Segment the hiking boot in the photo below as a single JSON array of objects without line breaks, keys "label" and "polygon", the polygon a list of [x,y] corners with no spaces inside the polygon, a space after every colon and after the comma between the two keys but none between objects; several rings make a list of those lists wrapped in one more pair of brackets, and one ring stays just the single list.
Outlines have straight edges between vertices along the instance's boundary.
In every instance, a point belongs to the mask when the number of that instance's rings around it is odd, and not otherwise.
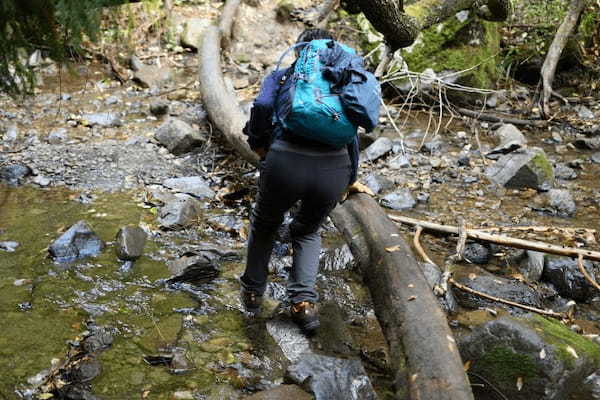
[{"label": "hiking boot", "polygon": [[259,312],[262,304],[263,296],[257,293],[252,291],[248,291],[243,288],[241,290],[241,300],[246,312],[255,314]]},{"label": "hiking boot", "polygon": [[291,306],[290,311],[292,319],[303,331],[307,332],[311,332],[317,329],[320,325],[318,317],[318,313],[316,305],[310,302],[306,301],[302,301]]}]

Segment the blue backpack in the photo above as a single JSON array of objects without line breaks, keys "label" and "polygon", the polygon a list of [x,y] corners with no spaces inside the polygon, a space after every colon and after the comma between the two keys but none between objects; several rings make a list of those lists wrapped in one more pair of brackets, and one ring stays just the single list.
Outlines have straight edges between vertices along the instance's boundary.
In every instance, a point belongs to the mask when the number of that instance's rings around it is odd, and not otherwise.
[{"label": "blue backpack", "polygon": [[274,122],[280,124],[284,129],[303,137],[339,148],[353,141],[356,135],[358,126],[362,126],[370,132],[378,122],[381,93],[376,78],[364,69],[362,60],[352,48],[328,39],[321,39],[298,44],[287,51],[280,59],[277,70],[288,51],[295,47],[304,46],[297,60],[284,77],[275,102]]}]

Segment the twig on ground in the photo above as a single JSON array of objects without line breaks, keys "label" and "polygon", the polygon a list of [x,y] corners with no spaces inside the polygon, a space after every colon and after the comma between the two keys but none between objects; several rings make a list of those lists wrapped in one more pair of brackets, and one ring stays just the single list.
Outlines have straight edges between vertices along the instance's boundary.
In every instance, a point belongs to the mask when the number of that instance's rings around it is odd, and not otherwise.
[{"label": "twig on ground", "polygon": [[583,263],[583,255],[579,254],[578,259],[578,266],[580,271],[588,282],[597,289],[600,290],[600,286],[589,274],[586,270]]},{"label": "twig on ground", "polygon": [[460,113],[469,117],[484,121],[490,122],[494,122],[509,123],[515,125],[523,125],[539,127],[544,127],[548,125],[548,121],[540,120],[527,120],[515,118],[507,117],[503,117],[475,111],[467,109],[460,107],[456,107],[456,111]]}]

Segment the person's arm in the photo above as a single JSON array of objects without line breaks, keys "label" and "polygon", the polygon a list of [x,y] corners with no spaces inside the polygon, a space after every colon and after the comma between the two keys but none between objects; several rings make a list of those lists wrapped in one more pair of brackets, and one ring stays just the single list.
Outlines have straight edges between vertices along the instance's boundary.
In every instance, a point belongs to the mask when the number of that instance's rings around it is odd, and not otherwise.
[{"label": "person's arm", "polygon": [[244,127],[243,131],[248,137],[247,141],[251,149],[256,152],[259,156],[264,157],[265,153],[271,142],[271,136],[273,129],[273,125],[272,121],[275,101],[277,93],[280,84],[279,82],[284,72],[285,71],[281,70],[270,74],[264,79],[259,94],[255,100],[252,107],[249,120]]}]

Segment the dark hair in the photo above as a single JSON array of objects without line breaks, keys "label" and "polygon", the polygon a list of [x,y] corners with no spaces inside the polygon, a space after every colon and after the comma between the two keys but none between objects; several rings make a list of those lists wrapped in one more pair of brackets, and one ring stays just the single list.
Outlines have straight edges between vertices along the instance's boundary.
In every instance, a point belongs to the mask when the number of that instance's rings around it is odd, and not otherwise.
[{"label": "dark hair", "polygon": [[[302,32],[298,37],[296,41],[296,44],[304,42],[309,42],[313,40],[322,39],[327,39],[336,40],[331,33],[325,30],[316,28],[310,28],[312,29],[307,29]],[[298,56],[304,46],[298,46],[295,50],[296,56]]]}]

